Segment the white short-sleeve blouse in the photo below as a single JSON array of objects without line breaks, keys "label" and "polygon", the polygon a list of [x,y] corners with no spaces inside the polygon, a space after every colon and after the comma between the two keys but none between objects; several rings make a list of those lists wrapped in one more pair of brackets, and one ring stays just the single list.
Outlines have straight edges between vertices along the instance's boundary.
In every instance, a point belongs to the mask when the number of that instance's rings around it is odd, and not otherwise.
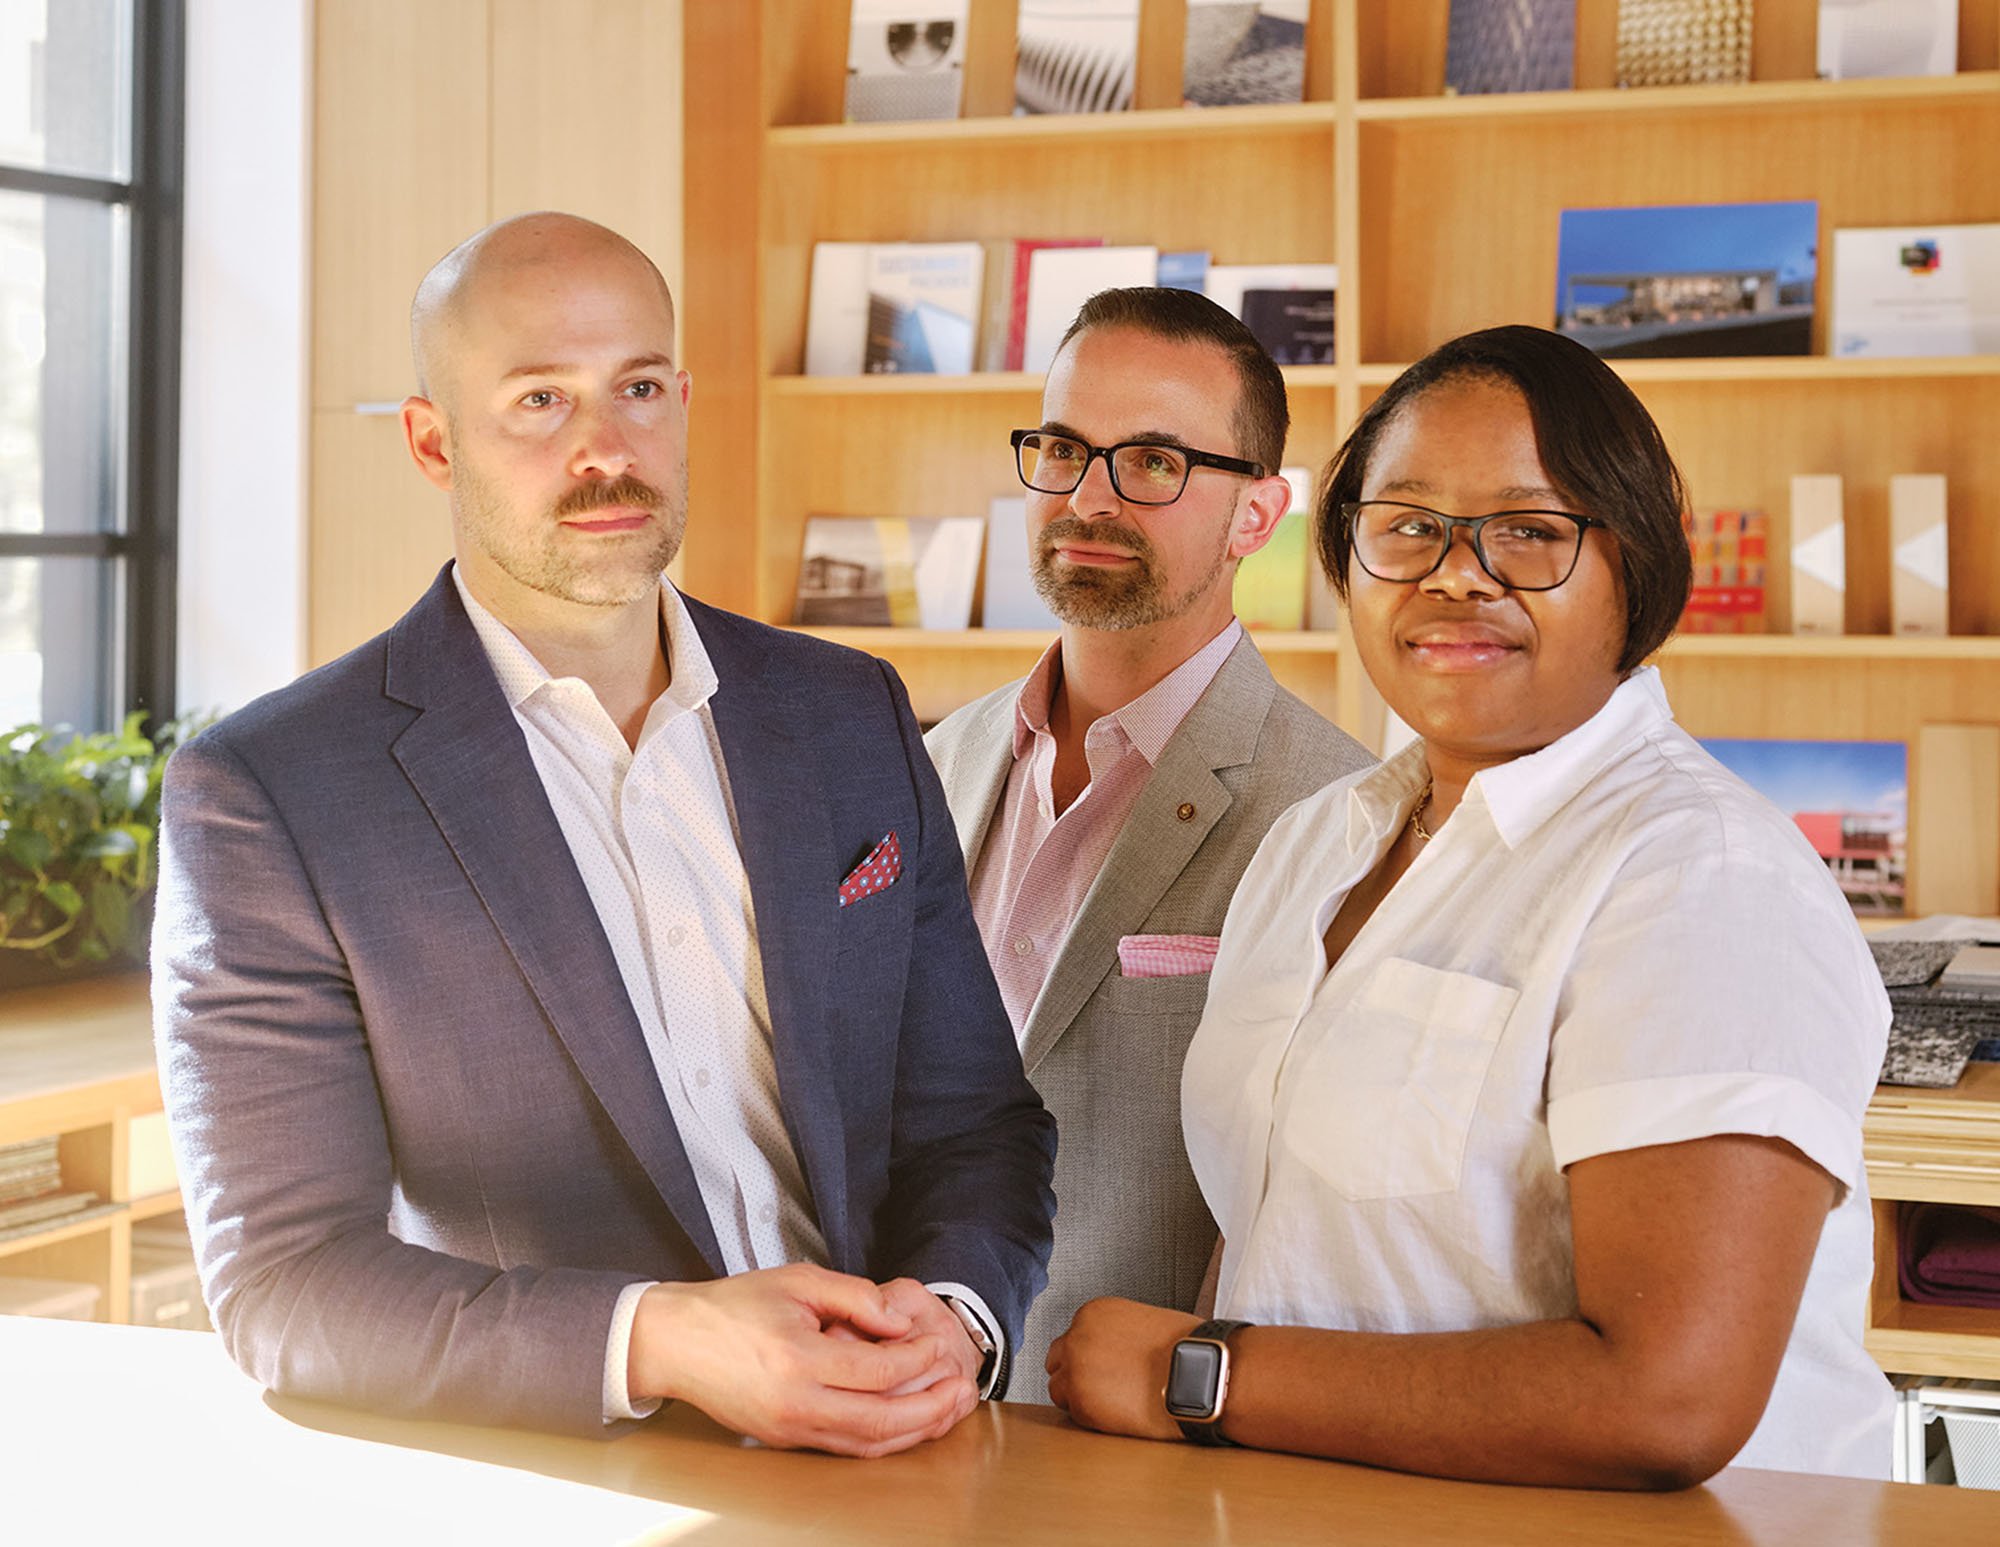
[{"label": "white short-sleeve blouse", "polygon": [[1328,973],[1321,938],[1350,888],[1374,869],[1400,830],[1424,777],[1422,744],[1300,802],[1272,827],[1237,890],[1183,1078],[1184,1126],[1193,1167],[1226,1241],[1216,1314],[1259,1322],[1384,1332],[1466,1331],[1576,1314],[1565,1165],[1597,1154],[1734,1132],[1784,1138],[1840,1183],[1764,1418],[1734,1464],[1882,1478],[1890,1468],[1892,1392],[1861,1342],[1873,1257],[1859,1125],[1883,1059],[1890,1008],[1870,955],[1839,889],[1791,821],[1708,756],[1673,720],[1655,670],[1635,672],[1588,723],[1541,751],[1484,772]]}]

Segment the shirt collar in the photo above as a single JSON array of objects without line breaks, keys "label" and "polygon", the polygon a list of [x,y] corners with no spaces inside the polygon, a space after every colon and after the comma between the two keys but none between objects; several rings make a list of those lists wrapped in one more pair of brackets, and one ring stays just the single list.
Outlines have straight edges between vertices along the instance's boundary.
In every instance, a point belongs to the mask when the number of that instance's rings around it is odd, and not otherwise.
[{"label": "shirt collar", "polygon": [[1673,720],[1657,667],[1638,669],[1618,685],[1604,705],[1582,725],[1538,751],[1480,772],[1474,779],[1501,839],[1511,848],[1519,846],[1637,741]]},{"label": "shirt collar", "polygon": [[[1244,634],[1241,622],[1233,618],[1218,635],[1141,695],[1097,721],[1113,720],[1149,764],[1156,764],[1168,741],[1204,693]],[[1037,736],[1048,734],[1048,723],[1061,667],[1061,639],[1050,645],[1024,682],[1017,699],[1013,730],[1013,753],[1017,760],[1025,755]]]},{"label": "shirt collar", "polygon": [[[663,576],[660,583],[660,607],[668,656],[670,686],[655,706],[665,705],[680,710],[699,708],[718,688],[718,677],[680,594]],[[561,679],[553,678],[518,636],[472,595],[455,563],[451,574],[462,603],[511,708],[517,709],[543,688]]]},{"label": "shirt collar", "polygon": [[[1673,719],[1656,667],[1643,667],[1621,682],[1601,709],[1581,726],[1538,751],[1478,772],[1467,788],[1464,804],[1484,807],[1502,841],[1512,849],[1528,838],[1639,738]],[[1399,826],[1428,775],[1424,745],[1418,740],[1356,780],[1348,792],[1347,827],[1349,849],[1368,853]]]}]

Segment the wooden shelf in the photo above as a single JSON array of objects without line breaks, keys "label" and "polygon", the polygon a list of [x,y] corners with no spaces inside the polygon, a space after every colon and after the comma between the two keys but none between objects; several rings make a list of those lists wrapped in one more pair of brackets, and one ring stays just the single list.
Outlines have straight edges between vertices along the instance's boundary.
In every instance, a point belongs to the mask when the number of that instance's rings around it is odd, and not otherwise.
[{"label": "wooden shelf", "polygon": [[1491,128],[1508,122],[1555,118],[1573,121],[1653,115],[1685,116],[1783,111],[1852,113],[1894,106],[1938,108],[1958,102],[1985,103],[2000,94],[2000,71],[1975,71],[1945,77],[1836,81],[1756,81],[1738,84],[1362,99],[1354,105],[1357,121],[1372,124],[1463,124],[1469,128]]},{"label": "wooden shelf", "polygon": [[1672,637],[1662,652],[1662,659],[1732,659],[1748,661],[1810,661],[1892,663],[1936,662],[1943,663],[2000,663],[2000,636],[1905,637],[1873,635],[1807,636],[1784,634],[1688,634]]},{"label": "wooden shelf", "polygon": [[[1608,360],[1623,379],[1638,386],[1649,383],[1718,383],[1722,382],[1835,384],[1873,380],[1923,381],[1968,378],[2000,377],[2000,356],[1990,355],[1922,357],[1842,358],[1810,355],[1792,356]],[[1356,370],[1362,386],[1386,386],[1409,367],[1405,364],[1362,363]]]},{"label": "wooden shelf", "polygon": [[181,1193],[177,1189],[150,1194],[133,1200],[128,1207],[131,1220],[136,1223],[180,1212],[184,1206],[184,1199]]},{"label": "wooden shelf", "polygon": [[2000,1310],[1917,1304],[1900,1300],[1880,1312],[1865,1336],[1866,1348],[1887,1373],[2000,1379]]},{"label": "wooden shelf", "polygon": [[[788,399],[891,396],[974,396],[992,394],[1013,394],[1039,399],[1045,377],[1035,372],[977,372],[947,375],[907,373],[891,373],[850,376],[775,375],[767,379],[765,388],[775,396]],[[1282,367],[1288,390],[1333,389],[1339,384],[1339,369],[1330,365]]]},{"label": "wooden shelf", "polygon": [[[793,631],[881,655],[893,649],[900,652],[945,651],[971,653],[1032,651],[1037,655],[1051,643],[1050,634],[1031,630],[927,630],[919,628],[791,626]],[[1264,654],[1330,655],[1338,652],[1340,635],[1333,631],[1252,631],[1251,636]]]},{"label": "wooden shelf", "polygon": [[160,1111],[162,1103],[154,1061],[147,977],[138,972],[46,988],[0,993],[0,1144],[57,1135],[65,1188],[97,1192],[102,1202],[83,1212],[0,1242],[0,1272],[37,1278],[93,1283],[99,1288],[98,1318],[119,1324],[128,1321],[130,1310],[130,1230],[134,1221],[173,1212],[182,1205],[177,1189],[130,1200],[132,1119]]},{"label": "wooden shelf", "polygon": [[767,149],[782,152],[898,151],[916,147],[1017,143],[1038,146],[1075,141],[1118,145],[1209,138],[1237,140],[1247,137],[1330,133],[1336,121],[1336,108],[1329,102],[1194,109],[1169,108],[1086,115],[1031,115],[885,123],[791,125],[772,127],[766,133]]}]

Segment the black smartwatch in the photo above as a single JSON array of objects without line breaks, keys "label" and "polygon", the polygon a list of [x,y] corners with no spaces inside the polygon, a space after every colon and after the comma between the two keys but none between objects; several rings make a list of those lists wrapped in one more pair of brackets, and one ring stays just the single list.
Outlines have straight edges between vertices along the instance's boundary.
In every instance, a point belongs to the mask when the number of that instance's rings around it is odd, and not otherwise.
[{"label": "black smartwatch", "polygon": [[1178,1422],[1184,1436],[1193,1443],[1212,1446],[1233,1444],[1221,1433],[1220,1426],[1227,1394],[1230,1370],[1229,1336],[1251,1323],[1217,1318],[1200,1324],[1174,1347],[1164,1398],[1167,1413]]}]

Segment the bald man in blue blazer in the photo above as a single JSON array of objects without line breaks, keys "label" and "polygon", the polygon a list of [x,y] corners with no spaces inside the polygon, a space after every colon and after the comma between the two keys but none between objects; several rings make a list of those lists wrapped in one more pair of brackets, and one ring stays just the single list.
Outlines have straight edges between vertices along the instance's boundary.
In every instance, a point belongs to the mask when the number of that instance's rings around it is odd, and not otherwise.
[{"label": "bald man in blue blazer", "polygon": [[875,1455],[940,1435],[999,1389],[1050,1251],[1052,1124],[1026,1081],[972,920],[956,833],[899,682],[880,661],[702,606],[662,578],[685,524],[687,375],[674,366],[672,301],[652,264],[615,234],[569,216],[504,221],[454,250],[423,283],[413,317],[420,386],[403,410],[417,467],[450,496],[456,560],[387,634],[224,720],[176,754],[166,778],[155,965],[156,1026],[167,1102],[207,1299],[229,1352],[270,1388],[406,1414],[607,1434],[678,1398],[765,1442]]}]

